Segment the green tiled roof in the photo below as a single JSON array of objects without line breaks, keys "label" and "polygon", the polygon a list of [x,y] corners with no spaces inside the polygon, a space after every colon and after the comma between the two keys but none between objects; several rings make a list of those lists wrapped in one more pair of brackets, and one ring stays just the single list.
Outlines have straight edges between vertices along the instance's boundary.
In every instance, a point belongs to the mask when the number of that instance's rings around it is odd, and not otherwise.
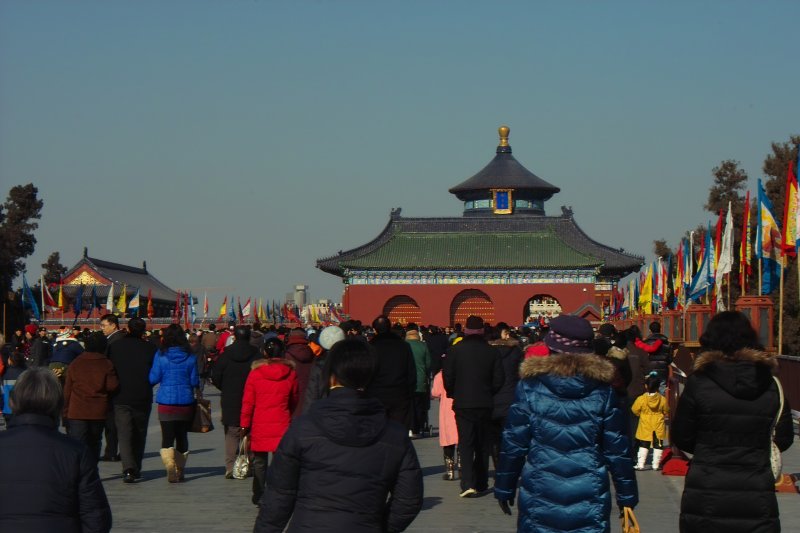
[{"label": "green tiled roof", "polygon": [[395,233],[382,245],[363,255],[341,262],[341,267],[355,269],[398,270],[505,269],[550,269],[590,268],[602,265],[603,261],[580,252],[569,246],[553,232],[513,232],[503,233],[457,232],[435,233]]}]

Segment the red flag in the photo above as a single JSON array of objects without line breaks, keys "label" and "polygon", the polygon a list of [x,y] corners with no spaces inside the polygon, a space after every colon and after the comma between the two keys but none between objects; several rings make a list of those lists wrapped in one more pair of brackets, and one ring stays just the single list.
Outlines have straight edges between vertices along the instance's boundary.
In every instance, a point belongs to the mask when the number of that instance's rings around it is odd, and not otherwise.
[{"label": "red flag", "polygon": [[714,266],[714,270],[716,270],[716,266],[718,262],[721,251],[721,241],[723,226],[723,215],[724,211],[720,209],[718,221],[715,230],[715,238],[714,243],[715,249]]},{"label": "red flag", "polygon": [[190,312],[189,305],[190,307],[189,299],[189,295],[186,291],[183,295],[184,306],[183,307],[184,325],[184,329],[189,329],[189,318]]},{"label": "red flag", "polygon": [[180,317],[181,297],[181,293],[177,291],[176,295],[176,299],[174,311],[173,322],[179,324],[180,322]]},{"label": "red flag", "polygon": [[152,319],[154,316],[154,306],[153,308],[151,289],[148,289],[148,294],[147,299],[148,297],[147,310],[147,316]]},{"label": "red flag", "polygon": [[794,161],[792,160],[789,165],[785,190],[785,195],[783,225],[783,233],[781,241],[781,255],[794,257],[797,255],[796,248],[797,233],[800,229],[795,228],[798,208],[798,181],[794,167]]},{"label": "red flag", "polygon": [[53,312],[59,308],[49,291],[50,289],[43,285],[43,294],[44,304],[49,312]]}]

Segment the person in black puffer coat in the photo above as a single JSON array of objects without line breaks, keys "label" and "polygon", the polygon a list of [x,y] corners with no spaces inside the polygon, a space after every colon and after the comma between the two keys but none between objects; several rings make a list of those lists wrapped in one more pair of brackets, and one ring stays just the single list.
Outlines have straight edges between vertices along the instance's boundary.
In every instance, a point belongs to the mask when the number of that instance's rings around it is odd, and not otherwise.
[{"label": "person in black puffer coat", "polygon": [[520,378],[519,373],[520,365],[523,359],[523,353],[518,340],[511,337],[508,325],[504,323],[499,323],[493,334],[494,339],[488,343],[495,347],[499,352],[504,373],[504,383],[494,396],[494,405],[492,416],[490,437],[491,447],[491,456],[496,470],[498,464],[502,433],[510,406],[513,402],[515,389]]},{"label": "person in black puffer coat", "polygon": [[384,407],[379,400],[365,396],[363,392],[374,372],[376,364],[375,354],[367,344],[355,339],[346,339],[335,344],[327,357],[327,373],[330,377],[330,394],[313,404],[309,412],[295,419],[283,437],[267,474],[267,486],[254,527],[254,533],[281,533],[288,523],[288,532],[311,531],[330,531],[356,533],[401,532],[409,526],[421,509],[423,496],[422,472],[413,446],[402,424],[387,419]]},{"label": "person in black puffer coat", "polygon": [[[779,512],[770,464],[770,448],[771,428],[778,414],[779,404],[778,389],[772,374],[777,365],[776,356],[761,351],[757,334],[743,313],[728,311],[714,315],[700,339],[704,352],[695,359],[693,369],[678,403],[670,434],[671,442],[680,449],[694,454],[686,479],[681,504],[680,531],[684,533],[722,531],[729,533],[770,533],[780,531]],[[790,405],[785,401],[776,429],[775,442],[781,451],[790,447],[793,439]]]},{"label": "person in black puffer coat", "polygon": [[225,438],[225,478],[232,479],[233,466],[243,432],[240,423],[240,418],[245,384],[251,368],[251,363],[259,357],[258,349],[250,344],[250,327],[240,325],[235,328],[234,335],[235,341],[227,347],[212,370],[212,382],[221,392],[221,407]]},{"label": "person in black puffer coat", "polygon": [[59,433],[57,425],[63,402],[61,386],[54,374],[47,368],[36,367],[25,371],[16,382],[12,398],[14,417],[7,431],[0,432],[0,532],[48,533],[56,531],[60,533],[109,532],[112,525],[111,510],[97,470],[97,459],[82,442]]},{"label": "person in black puffer coat", "polygon": [[673,360],[672,349],[668,338],[661,333],[661,324],[655,320],[648,326],[651,333],[644,341],[637,339],[634,341],[636,347],[644,351],[648,356],[647,370],[649,374],[659,378],[661,382],[660,393],[664,394],[669,376],[669,368]]}]

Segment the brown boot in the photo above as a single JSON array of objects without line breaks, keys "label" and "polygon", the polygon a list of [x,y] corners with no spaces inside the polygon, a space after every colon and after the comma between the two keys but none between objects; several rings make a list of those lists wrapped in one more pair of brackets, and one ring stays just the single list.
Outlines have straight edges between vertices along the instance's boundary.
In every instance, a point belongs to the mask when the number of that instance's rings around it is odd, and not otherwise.
[{"label": "brown boot", "polygon": [[160,451],[161,458],[165,468],[167,476],[167,481],[170,483],[175,483],[179,481],[176,462],[176,453],[174,448],[161,448]]},{"label": "brown boot", "polygon": [[189,453],[188,451],[183,453],[175,452],[175,459],[178,481],[184,481],[184,469]]}]

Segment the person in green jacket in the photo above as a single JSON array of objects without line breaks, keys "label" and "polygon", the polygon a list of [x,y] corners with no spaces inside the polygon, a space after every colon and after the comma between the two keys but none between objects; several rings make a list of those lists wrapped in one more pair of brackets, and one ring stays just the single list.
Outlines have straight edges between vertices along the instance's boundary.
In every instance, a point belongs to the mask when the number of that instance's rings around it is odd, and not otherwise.
[{"label": "person in green jacket", "polygon": [[427,417],[430,399],[430,380],[431,356],[427,346],[421,339],[419,331],[415,329],[410,329],[406,332],[405,339],[411,347],[416,369],[416,386],[412,401],[413,420],[410,436],[417,436],[427,432],[429,427]]}]

